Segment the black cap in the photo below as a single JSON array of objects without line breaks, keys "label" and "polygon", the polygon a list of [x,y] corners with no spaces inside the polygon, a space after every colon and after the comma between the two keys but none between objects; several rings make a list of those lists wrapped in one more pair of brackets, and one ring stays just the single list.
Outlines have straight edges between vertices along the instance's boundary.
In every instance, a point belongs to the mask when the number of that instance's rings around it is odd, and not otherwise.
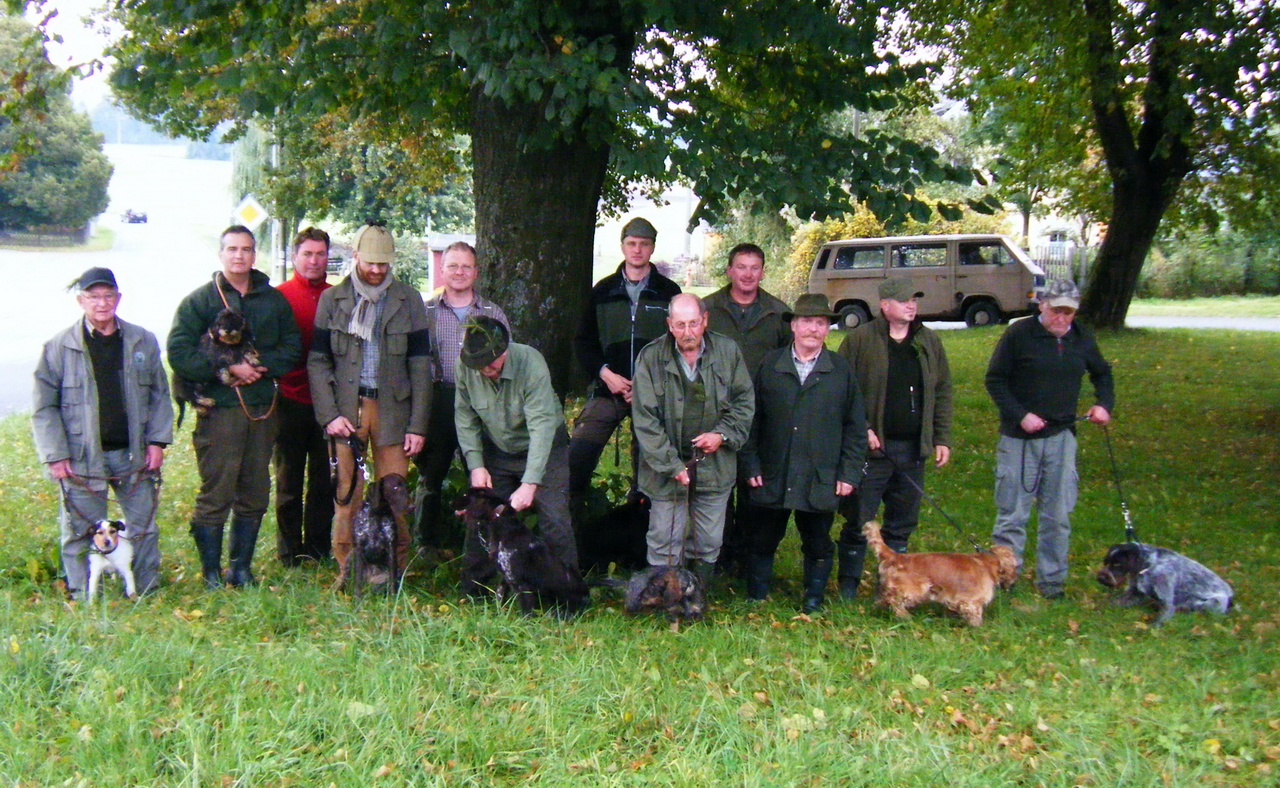
[{"label": "black cap", "polygon": [[509,335],[505,326],[499,321],[491,317],[482,315],[467,321],[462,347],[460,351],[459,360],[468,368],[479,370],[491,364],[506,351],[509,343]]},{"label": "black cap", "polygon": [[103,267],[94,267],[87,270],[76,280],[71,283],[68,288],[78,291],[84,291],[95,285],[105,284],[118,289],[117,282],[113,273],[110,269]]}]

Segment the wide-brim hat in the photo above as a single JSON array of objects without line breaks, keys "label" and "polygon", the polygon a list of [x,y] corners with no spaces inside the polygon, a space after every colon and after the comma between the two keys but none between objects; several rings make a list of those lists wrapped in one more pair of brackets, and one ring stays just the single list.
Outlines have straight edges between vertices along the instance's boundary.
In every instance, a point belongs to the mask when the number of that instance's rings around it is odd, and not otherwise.
[{"label": "wide-brim hat", "polygon": [[509,345],[509,335],[505,326],[499,321],[491,317],[481,315],[467,321],[462,345],[459,356],[459,361],[468,368],[478,370],[490,365],[506,351]]},{"label": "wide-brim hat", "polygon": [[838,315],[831,310],[827,296],[820,293],[805,293],[798,297],[791,311],[784,312],[782,316],[785,321],[789,322],[796,317],[825,317],[833,321],[838,320]]},{"label": "wide-brim hat", "polygon": [[882,281],[878,287],[878,295],[880,299],[892,300],[905,302],[911,299],[924,297],[924,292],[919,290],[911,280],[900,277],[891,277]]},{"label": "wide-brim hat", "polygon": [[357,232],[353,241],[353,251],[359,254],[361,261],[368,263],[383,263],[390,264],[395,262],[395,245],[392,235],[385,227],[378,224],[366,224]]}]

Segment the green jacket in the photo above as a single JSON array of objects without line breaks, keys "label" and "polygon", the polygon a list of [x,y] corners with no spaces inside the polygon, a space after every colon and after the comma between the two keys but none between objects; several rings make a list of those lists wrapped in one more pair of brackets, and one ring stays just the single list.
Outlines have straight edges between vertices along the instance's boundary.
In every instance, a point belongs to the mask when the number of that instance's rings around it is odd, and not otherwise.
[{"label": "green jacket", "polygon": [[864,407],[855,374],[844,358],[823,348],[803,385],[799,380],[790,346],[770,352],[757,370],[754,380],[757,402],[752,434],[742,453],[743,478],[762,477],[763,486],[749,489],[752,504],[769,508],[821,512],[835,511],[838,503],[834,487],[837,481],[858,485],[863,474],[867,443]]},{"label": "green jacket", "polygon": [[[392,282],[382,297],[387,302],[372,335],[379,345],[378,384],[378,434],[372,437],[375,447],[402,444],[407,433],[425,435],[430,408],[431,386],[431,363],[428,321],[422,298],[413,287],[397,280]],[[324,292],[317,307],[315,330],[307,364],[308,376],[317,421],[323,426],[342,415],[355,425],[359,406],[359,380],[364,358],[363,345],[358,337],[347,332],[357,298],[351,279],[354,272],[340,283]]]},{"label": "green jacket", "polygon": [[[681,435],[684,406],[684,375],[673,337],[668,333],[644,347],[637,358],[632,404],[632,419],[640,451],[639,488],[655,500],[672,500],[683,496],[683,486],[673,478],[685,467],[675,446]],[[706,347],[699,364],[698,375],[706,389],[707,421],[715,421],[713,431],[723,433],[725,440],[720,449],[702,460],[697,469],[698,492],[727,491],[737,480],[737,453],[745,443],[750,432],[755,405],[754,390],[741,352],[735,342],[723,335],[708,330],[704,336]]]},{"label": "green jacket", "polygon": [[[936,445],[951,445],[951,430],[953,411],[952,386],[948,361],[940,340],[935,332],[917,322],[911,326],[909,340],[916,349],[922,372],[922,425],[919,451],[921,457],[931,456]],[[845,338],[838,351],[849,363],[857,376],[867,411],[867,426],[884,440],[883,422],[888,374],[888,322],[878,318],[850,332]]]},{"label": "green jacket", "polygon": [[225,305],[214,286],[219,283],[230,307],[243,313],[251,328],[253,343],[267,372],[255,383],[240,389],[246,407],[265,409],[271,405],[275,392],[274,380],[293,369],[301,352],[301,340],[293,312],[286,298],[270,285],[268,276],[253,269],[249,291],[243,296],[217,272],[210,282],[193,291],[179,304],[167,341],[167,358],[174,373],[187,380],[206,383],[205,391],[219,407],[239,407],[240,403],[235,391],[220,382],[213,367],[199,351],[198,342]]},{"label": "green jacket", "polygon": [[765,355],[776,349],[789,346],[793,338],[789,323],[781,317],[790,309],[785,303],[762,289],[757,292],[761,310],[755,321],[740,330],[730,311],[734,304],[730,293],[730,284],[703,299],[708,311],[708,328],[731,338],[737,343],[745,358],[748,372],[754,375]]}]

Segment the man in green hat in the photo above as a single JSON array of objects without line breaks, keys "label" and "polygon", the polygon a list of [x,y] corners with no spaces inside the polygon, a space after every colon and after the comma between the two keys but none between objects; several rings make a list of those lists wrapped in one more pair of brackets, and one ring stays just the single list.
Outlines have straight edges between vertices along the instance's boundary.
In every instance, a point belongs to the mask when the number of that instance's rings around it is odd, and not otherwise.
[{"label": "man in green hat", "polygon": [[[533,346],[510,342],[506,326],[493,317],[483,315],[471,319],[466,326],[456,374],[455,427],[472,486],[489,488],[509,499],[513,509],[519,512],[532,507],[538,514],[538,530],[543,541],[567,565],[577,567],[577,553],[568,507],[568,441],[561,404],[554,391],[545,358]],[[468,532],[465,550],[473,555],[482,549],[475,534]]]},{"label": "man in green hat", "polygon": [[898,552],[906,552],[909,538],[918,523],[926,459],[931,456],[939,469],[949,461],[952,414],[952,384],[947,357],[937,334],[923,325],[917,317],[917,298],[924,296],[907,278],[890,277],[879,285],[879,317],[849,333],[838,351],[856,372],[866,406],[868,455],[866,474],[857,496],[849,498],[842,511],[847,520],[839,540],[839,585],[842,598],[853,599],[860,581],[867,547],[861,524],[875,518],[883,500],[882,536],[887,545]]},{"label": "man in green hat", "polygon": [[861,478],[867,440],[863,403],[855,373],[846,360],[824,347],[834,315],[824,294],[813,293],[800,296],[793,310],[784,313],[794,339],[789,345],[766,354],[755,374],[756,410],[751,436],[742,452],[742,475],[747,478],[754,515],[746,533],[749,549],[746,570],[748,599],[761,600],[768,594],[776,550],[785,534],[788,520],[794,514],[804,557],[803,610],[810,613],[821,607],[832,567],[834,547],[829,534],[839,501],[853,493]]}]

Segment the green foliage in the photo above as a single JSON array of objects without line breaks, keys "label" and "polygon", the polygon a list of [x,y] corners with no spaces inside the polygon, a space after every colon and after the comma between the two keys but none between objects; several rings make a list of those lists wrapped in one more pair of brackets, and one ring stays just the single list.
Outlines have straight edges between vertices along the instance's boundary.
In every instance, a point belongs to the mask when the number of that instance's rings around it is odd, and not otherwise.
[{"label": "green foliage", "polygon": [[102,150],[102,138],[93,132],[87,117],[72,110],[61,73],[50,65],[37,32],[28,22],[16,16],[0,16],[0,82],[4,83],[0,101],[5,107],[0,123],[0,227],[80,227],[105,210],[108,203],[107,186],[113,169]]},{"label": "green foliage", "polygon": [[1139,283],[1138,296],[1148,298],[1187,298],[1199,296],[1266,294],[1280,293],[1280,238],[1259,237],[1257,233],[1226,232],[1217,234],[1195,233],[1162,241],[1154,247]]},{"label": "green foliage", "polygon": [[[0,779],[14,784],[159,785],[670,785],[948,785],[956,788],[1122,784],[1142,788],[1273,785],[1280,734],[1275,728],[1276,650],[1280,645],[1280,538],[1270,474],[1280,459],[1275,427],[1277,344],[1272,336],[1239,332],[1161,331],[1102,335],[1103,351],[1116,365],[1120,404],[1112,433],[1140,537],[1187,553],[1222,574],[1237,590],[1238,608],[1225,618],[1181,613],[1162,629],[1147,628],[1143,609],[1115,609],[1090,572],[1123,530],[1101,436],[1091,424],[1080,427],[1081,496],[1073,517],[1072,567],[1064,603],[1041,602],[1025,578],[1012,592],[999,594],[982,629],[971,629],[937,610],[918,610],[910,621],[896,621],[863,598],[799,618],[800,549],[793,533],[782,545],[772,600],[749,606],[732,583],[716,581],[710,620],[671,634],[663,620],[625,618],[615,592],[599,589],[592,609],[572,622],[533,618],[458,598],[455,561],[429,571],[416,564],[400,597],[354,600],[327,591],[335,567],[284,569],[272,557],[270,515],[255,560],[261,586],[240,591],[203,592],[186,524],[197,485],[188,431],[169,450],[160,520],[165,587],[135,605],[117,597],[115,583],[96,606],[65,605],[48,582],[56,540],[54,486],[38,476],[25,417],[0,420],[0,688],[7,712],[0,730]],[[996,416],[980,382],[999,330],[944,333],[956,383],[955,453],[947,469],[929,471],[928,490],[979,540],[989,527]],[[912,549],[954,550],[964,545],[937,513],[926,508]]]}]

